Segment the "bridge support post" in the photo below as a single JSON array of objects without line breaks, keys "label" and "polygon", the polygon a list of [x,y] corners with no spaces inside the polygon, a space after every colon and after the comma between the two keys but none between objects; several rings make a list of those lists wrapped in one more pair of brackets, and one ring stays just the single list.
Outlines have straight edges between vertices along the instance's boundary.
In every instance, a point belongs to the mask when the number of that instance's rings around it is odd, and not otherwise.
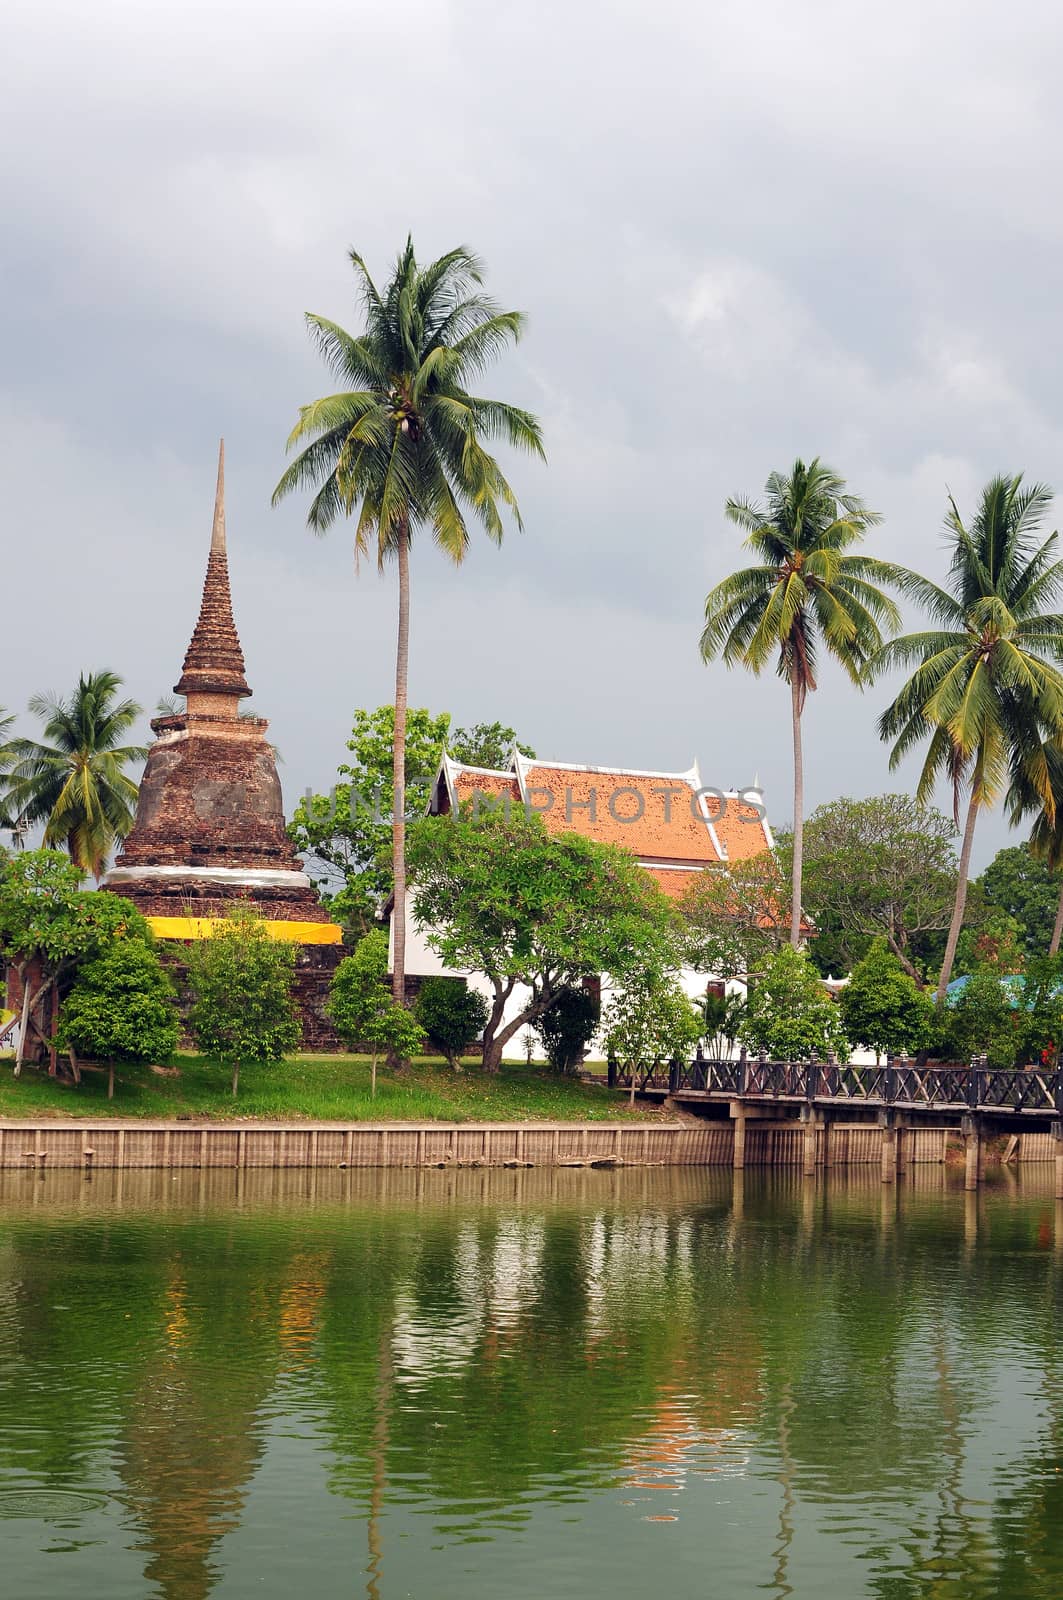
[{"label": "bridge support post", "polygon": [[977,1118],[973,1116],[963,1116],[961,1127],[965,1143],[965,1191],[976,1191],[983,1175],[983,1163],[981,1129]]},{"label": "bridge support post", "polygon": [[803,1141],[803,1176],[808,1177],[815,1177],[817,1168],[817,1151],[818,1123],[815,1113],[811,1107],[804,1107],[802,1111]]},{"label": "bridge support post", "polygon": [[730,1113],[734,1126],[733,1157],[733,1169],[741,1172],[745,1167],[746,1133],[746,1109],[742,1101],[732,1100],[729,1106]]},{"label": "bridge support post", "polygon": [[882,1183],[895,1184],[897,1176],[898,1156],[898,1128],[892,1120],[884,1123],[882,1127],[881,1168]]},{"label": "bridge support post", "polygon": [[907,1175],[910,1162],[912,1131],[906,1120],[900,1120],[897,1126],[897,1155],[896,1170],[898,1179]]},{"label": "bridge support post", "polygon": [[1055,1198],[1063,1201],[1063,1121],[1056,1120],[1052,1123],[1051,1130],[1054,1142],[1055,1162]]}]

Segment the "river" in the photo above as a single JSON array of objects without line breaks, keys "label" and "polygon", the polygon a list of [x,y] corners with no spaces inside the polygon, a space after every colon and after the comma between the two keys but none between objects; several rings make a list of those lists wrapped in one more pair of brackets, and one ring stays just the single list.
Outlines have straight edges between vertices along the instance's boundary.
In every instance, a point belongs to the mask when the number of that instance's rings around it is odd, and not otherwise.
[{"label": "river", "polygon": [[610,1171],[11,1173],[0,1185],[0,1584],[14,1600],[289,1599],[539,1600],[543,1596],[835,1600],[1058,1600],[1063,1591],[1063,1227],[1044,1166],[967,1196],[935,1166],[889,1189],[860,1168],[807,1182],[793,1175],[706,1169]]}]

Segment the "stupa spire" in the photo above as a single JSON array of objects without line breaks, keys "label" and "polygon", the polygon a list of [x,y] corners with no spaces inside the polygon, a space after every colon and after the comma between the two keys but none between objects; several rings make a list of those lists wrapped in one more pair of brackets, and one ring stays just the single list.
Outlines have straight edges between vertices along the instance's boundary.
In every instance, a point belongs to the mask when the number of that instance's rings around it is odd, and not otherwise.
[{"label": "stupa spire", "polygon": [[200,612],[184,662],[182,675],[174,691],[188,696],[188,712],[235,718],[239,700],[252,692],[246,682],[244,659],[233,616],[226,546],[224,498],[224,440],[220,444],[217,483],[211,541]]}]

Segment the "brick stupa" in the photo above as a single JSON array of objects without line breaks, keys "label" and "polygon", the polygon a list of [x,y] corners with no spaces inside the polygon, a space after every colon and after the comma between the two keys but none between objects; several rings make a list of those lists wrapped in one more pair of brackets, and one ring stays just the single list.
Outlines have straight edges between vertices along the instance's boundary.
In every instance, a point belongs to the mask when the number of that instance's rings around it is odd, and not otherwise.
[{"label": "brick stupa", "polygon": [[226,546],[224,502],[224,446],[222,442],[210,551],[200,611],[175,692],[186,697],[185,711],[156,718],[150,725],[155,735],[140,785],[135,823],[102,887],[132,899],[161,938],[185,941],[210,936],[214,922],[238,903],[250,904],[265,919],[271,936],[310,946],[341,944],[341,929],[331,922],[299,862],[287,833],[274,752],[266,737],[268,722],[239,711],[240,701],[249,695],[243,655],[233,616]]}]

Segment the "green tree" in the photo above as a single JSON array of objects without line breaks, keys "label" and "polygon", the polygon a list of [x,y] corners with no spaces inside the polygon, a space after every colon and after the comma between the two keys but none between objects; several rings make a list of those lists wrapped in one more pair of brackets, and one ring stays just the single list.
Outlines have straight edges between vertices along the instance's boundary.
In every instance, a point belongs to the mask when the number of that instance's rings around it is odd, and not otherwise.
[{"label": "green tree", "polygon": [[931,1045],[935,1036],[935,1008],[931,997],[918,987],[883,938],[875,938],[866,956],[855,968],[848,984],[841,990],[838,1003],[845,1032],[850,1040],[880,1055],[912,1054]]},{"label": "green tree", "polygon": [[1025,965],[1021,926],[1016,919],[1005,912],[991,908],[974,926],[965,926],[961,932],[953,970],[957,976],[989,971],[1002,975],[1020,974]]},{"label": "green tree", "polygon": [[1056,557],[1057,534],[1038,544],[1036,535],[1051,502],[1050,491],[1039,484],[1024,489],[1021,475],[994,478],[985,489],[969,529],[950,496],[944,531],[951,559],[946,589],[915,573],[903,573],[900,588],[926,611],[934,626],[930,630],[895,638],[881,650],[869,670],[874,673],[897,667],[915,669],[878,722],[883,739],[892,739],[891,769],[929,738],[915,798],[927,802],[939,777],[952,783],[956,816],[964,788],[968,796],[953,910],[937,990],[939,1002],[948,987],[964,917],[972,845],[979,811],[992,806],[1007,784],[1035,796],[1054,818],[1054,802],[1043,740],[1058,740],[1063,724],[1063,678],[1054,663],[1063,642],[1063,620],[1051,609],[1063,587],[1063,562]]},{"label": "green tree", "polygon": [[104,953],[116,939],[130,939],[146,943],[150,938],[149,926],[130,901],[109,893],[81,889],[82,872],[64,853],[46,849],[9,856],[0,861],[0,959],[13,965],[23,990],[20,1036],[14,1071],[19,1077],[23,1061],[39,1059],[41,1052],[54,1049],[48,1031],[46,1002],[70,983],[79,965]]},{"label": "green tree", "polygon": [[29,702],[30,710],[43,721],[44,744],[22,737],[7,741],[6,806],[30,825],[43,821],[45,846],[64,844],[76,866],[100,879],[110,850],[132,829],[138,787],[123,769],[146,758],[145,747],[123,744],[142,709],[132,701],[116,699],[122,680],[112,672],[103,671],[81,676],[75,691],[66,702],[52,695],[35,695]]},{"label": "green tree", "polygon": [[[389,857],[394,805],[394,707],[390,705],[356,711],[347,747],[352,759],[341,764],[330,795],[307,794],[299,801],[288,831],[333,911],[358,937],[368,932],[392,888],[392,867]],[[433,714],[426,708],[410,708],[407,713],[402,797],[407,816],[423,813],[429,797],[429,789],[450,736],[450,713]]]},{"label": "green tree", "polygon": [[[1020,768],[1018,780],[1013,783],[1009,798],[1010,821],[1017,823],[1032,812],[1034,816],[1028,847],[1030,877],[1037,884],[1041,903],[1051,895],[1055,902],[1047,953],[1053,957],[1059,952],[1063,929],[1063,839],[1063,752],[1053,740],[1046,740],[1042,751],[1048,775],[1051,803],[1046,804],[1026,775],[1025,767]],[[1044,946],[1038,941],[1035,948],[1039,952]]]},{"label": "green tree", "polygon": [[[342,514],[357,514],[355,549],[360,556],[373,548],[381,570],[393,558],[398,568],[399,603],[392,783],[400,791],[405,770],[410,587],[409,550],[414,532],[426,526],[445,555],[460,564],[469,544],[468,519],[480,522],[493,542],[502,542],[506,507],[520,527],[516,498],[496,459],[484,447],[485,441],[500,441],[544,457],[539,424],[530,413],[503,402],[477,397],[466,386],[523,331],[524,319],[517,311],[503,311],[481,291],[482,264],[467,248],[458,247],[422,269],[409,239],[383,292],[377,288],[360,254],[350,252],[367,326],[357,337],[320,315],[306,319],[326,364],[345,387],[340,391],[303,407],[287,444],[303,447],[276,487],[274,503],[295,490],[314,489],[307,523],[321,534]],[[393,993],[398,1004],[405,1004],[405,823],[403,807],[394,808],[392,878],[396,909],[393,943]]]},{"label": "green tree", "polygon": [[583,1060],[584,1052],[599,1024],[601,1012],[600,1002],[583,987],[566,987],[549,1010],[540,1018],[535,1030],[544,1048],[549,1063],[558,1071],[566,1073],[575,1071]]},{"label": "green tree", "polygon": [[711,987],[700,1002],[702,1025],[701,1037],[707,1042],[710,1059],[721,1061],[729,1060],[733,1057],[735,1044],[740,1034],[745,1001],[740,993],[720,993]]},{"label": "green tree", "polygon": [[970,976],[955,999],[951,997],[943,1015],[946,1028],[944,1047],[951,1059],[967,1062],[977,1055],[985,1054],[991,1067],[1009,1069],[1014,1066],[1020,1041],[1019,1016],[1005,985],[997,974],[983,970]]},{"label": "green tree", "polygon": [[[410,856],[414,915],[447,968],[485,974],[494,995],[483,1039],[483,1064],[487,1071],[498,1071],[506,1043],[526,1024],[536,1025],[565,990],[589,977],[605,976],[621,984],[635,972],[665,970],[676,956],[671,909],[654,883],[628,852],[571,833],[549,834],[538,817],[491,813],[425,819],[411,831]],[[519,986],[524,992],[516,1014],[504,1022],[505,1008]]]},{"label": "green tree", "polygon": [[481,1033],[488,1019],[488,1007],[484,998],[478,991],[471,989],[464,977],[437,976],[426,978],[417,996],[413,1009],[414,1015],[432,1043],[440,1050],[454,1070],[461,1070],[461,1051]]},{"label": "green tree", "polygon": [[536,751],[528,745],[519,741],[513,729],[496,721],[491,723],[478,723],[467,728],[458,728],[448,738],[448,751],[455,759],[467,765],[494,770],[502,770],[507,767],[514,747],[527,759],[534,759]]},{"label": "green tree", "polygon": [[638,975],[610,1000],[604,1015],[605,1042],[609,1057],[632,1073],[631,1100],[635,1094],[634,1074],[638,1068],[662,1061],[681,1060],[693,1049],[703,1029],[698,1011],[676,978],[666,973],[655,972]]},{"label": "green tree", "polygon": [[1027,844],[1003,847],[975,881],[989,910],[999,911],[1014,919],[1020,928],[1023,948],[1031,956],[1045,953],[1050,945],[1063,876]]},{"label": "green tree", "polygon": [[823,1060],[830,1051],[845,1055],[848,1050],[842,1019],[837,1005],[823,988],[808,957],[801,951],[786,945],[777,952],[749,992],[741,1021],[741,1039],[750,1049],[765,1051],[770,1058],[784,1061],[803,1060],[813,1056]]},{"label": "green tree", "polygon": [[115,941],[106,951],[81,967],[62,1005],[58,1034],[59,1042],[79,1054],[111,1063],[108,1096],[113,1096],[113,1064],[118,1061],[165,1061],[177,1047],[180,1029],[175,986],[161,963],[153,945],[135,938]]},{"label": "green tree", "polygon": [[757,855],[730,863],[726,868],[710,868],[698,874],[678,905],[684,932],[684,963],[694,969],[722,979],[743,978],[760,970],[789,936],[789,909],[785,902],[785,881],[777,857],[767,850]]},{"label": "green tree", "polygon": [[188,1016],[188,1026],[199,1050],[231,1071],[232,1096],[237,1095],[241,1067],[249,1062],[276,1062],[298,1046],[301,1029],[294,1010],[292,994],[295,966],[295,946],[270,938],[264,921],[249,908],[239,907],[213,926],[212,936],[189,945],[188,974],[192,1000]]},{"label": "green tree", "polygon": [[773,472],[766,483],[766,505],[728,499],[725,514],[747,534],[745,545],[759,562],[728,576],[707,595],[700,649],[705,662],[721,657],[728,668],[740,664],[758,676],[774,657],[777,673],[790,687],[793,747],[794,813],[791,877],[790,942],[796,949],[802,936],[803,762],[801,720],[808,693],[816,689],[820,648],[839,662],[853,683],[862,685],[865,666],[884,643],[880,625],[898,626],[900,613],[879,585],[895,581],[896,568],[853,551],[870,527],[882,520],[857,497],[848,493],[843,478],[815,457],[807,466],[798,459],[789,474]]},{"label": "green tree", "polygon": [[907,974],[922,986],[924,979],[918,957],[925,935],[944,931],[948,927],[956,889],[955,824],[935,808],[918,804],[905,794],[888,794],[863,800],[843,797],[817,808],[806,821],[804,841],[804,892],[806,909],[816,926],[862,937],[882,937]]},{"label": "green tree", "polygon": [[387,985],[388,957],[388,936],[382,929],[374,929],[359,940],[354,952],[339,963],[332,980],[327,1011],[338,1033],[350,1050],[367,1045],[371,1052],[371,1097],[376,1095],[378,1057],[383,1049],[400,1062],[417,1053],[424,1041],[424,1029],[405,1008],[395,1003]]},{"label": "green tree", "polygon": [[[358,938],[371,929],[392,888],[390,849],[393,809],[394,706],[388,705],[371,710],[357,709],[347,747],[352,758],[338,767],[336,783],[329,794],[308,793],[300,800],[288,830],[332,912]],[[470,764],[485,765],[504,748],[503,762],[514,744],[513,731],[498,724],[478,724],[470,729],[452,730],[450,713],[435,714],[424,708],[408,708],[406,730],[406,757],[403,799],[408,820],[424,814],[444,750]],[[518,746],[525,754],[533,754],[526,745]]]}]

